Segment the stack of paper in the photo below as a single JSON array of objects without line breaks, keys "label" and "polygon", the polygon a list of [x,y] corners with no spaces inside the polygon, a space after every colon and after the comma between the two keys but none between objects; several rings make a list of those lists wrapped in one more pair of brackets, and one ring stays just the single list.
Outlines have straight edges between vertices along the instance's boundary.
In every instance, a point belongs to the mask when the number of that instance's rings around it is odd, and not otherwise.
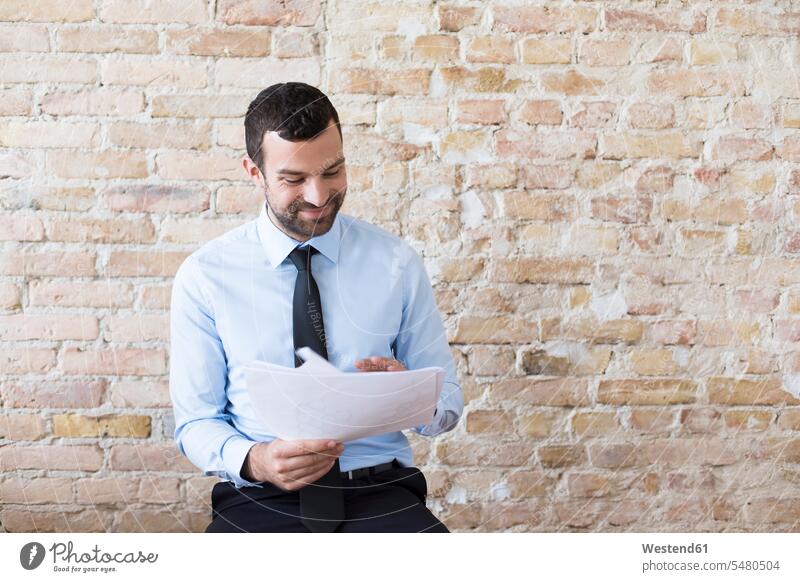
[{"label": "stack of paper", "polygon": [[298,368],[289,368],[255,360],[244,367],[247,387],[257,416],[266,432],[284,440],[329,438],[341,442],[405,429],[432,422],[444,379],[444,370],[440,367],[431,367],[408,371],[343,373],[309,348],[299,348],[296,353],[305,362]]}]

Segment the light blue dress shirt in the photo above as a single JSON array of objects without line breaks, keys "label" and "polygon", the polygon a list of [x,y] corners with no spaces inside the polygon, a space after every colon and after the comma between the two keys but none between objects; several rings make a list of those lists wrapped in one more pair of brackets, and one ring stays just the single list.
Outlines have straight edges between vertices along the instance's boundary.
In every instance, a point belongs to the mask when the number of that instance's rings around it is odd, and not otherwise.
[{"label": "light blue dress shirt", "polygon": [[[186,258],[175,275],[171,300],[170,392],[175,414],[175,436],[180,452],[207,475],[215,475],[239,487],[262,485],[241,479],[240,471],[249,449],[258,442],[275,439],[257,421],[245,383],[243,366],[256,359],[294,368],[292,305],[297,270],[287,256],[298,245],[312,244],[319,252],[311,257],[312,273],[320,290],[329,361],[344,372],[355,372],[355,360],[375,355],[397,358],[410,370],[439,365],[447,371],[433,422],[410,429],[429,437],[451,430],[463,413],[463,396],[433,291],[422,260],[409,244],[383,229],[339,212],[329,232],[301,244],[276,228],[263,206],[259,217],[212,240]],[[342,472],[398,459],[402,466],[413,466],[413,453],[402,430],[346,442],[339,464]]]}]

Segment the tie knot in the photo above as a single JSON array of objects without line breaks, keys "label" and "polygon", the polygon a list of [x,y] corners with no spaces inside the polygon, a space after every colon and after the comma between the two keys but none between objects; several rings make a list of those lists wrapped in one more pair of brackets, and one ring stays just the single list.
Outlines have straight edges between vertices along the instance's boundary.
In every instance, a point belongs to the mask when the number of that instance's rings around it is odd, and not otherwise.
[{"label": "tie knot", "polygon": [[310,257],[318,252],[318,250],[310,245],[303,247],[297,247],[293,249],[289,255],[289,257],[292,262],[299,271],[310,270]]}]

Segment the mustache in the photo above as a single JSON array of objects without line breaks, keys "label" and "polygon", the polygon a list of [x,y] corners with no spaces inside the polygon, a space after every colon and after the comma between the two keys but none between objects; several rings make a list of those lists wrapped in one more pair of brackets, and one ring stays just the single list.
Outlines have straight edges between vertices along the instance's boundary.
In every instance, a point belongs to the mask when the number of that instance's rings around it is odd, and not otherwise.
[{"label": "mustache", "polygon": [[302,198],[299,199],[292,203],[287,210],[292,214],[306,210],[318,210],[323,209],[329,206],[334,206],[334,208],[340,205],[344,194],[345,190],[335,192],[331,195],[323,206],[305,205],[300,206],[303,202]]}]

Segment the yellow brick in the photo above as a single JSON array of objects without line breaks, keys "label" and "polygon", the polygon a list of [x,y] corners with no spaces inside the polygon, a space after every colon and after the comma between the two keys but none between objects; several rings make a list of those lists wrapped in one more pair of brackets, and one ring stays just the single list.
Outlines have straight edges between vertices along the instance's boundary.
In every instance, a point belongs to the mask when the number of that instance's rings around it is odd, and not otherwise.
[{"label": "yellow brick", "polygon": [[484,434],[510,435],[513,434],[513,414],[502,410],[472,410],[466,416],[466,429],[467,433]]},{"label": "yellow brick", "polygon": [[459,43],[457,37],[444,35],[423,35],[416,38],[414,44],[414,59],[418,61],[433,61],[439,63],[445,63],[457,60]]},{"label": "yellow brick", "polygon": [[632,351],[630,357],[633,370],[639,375],[652,376],[672,375],[678,372],[679,368],[673,357],[673,351],[666,349],[637,349]]},{"label": "yellow brick", "polygon": [[754,411],[733,410],[724,412],[723,417],[726,425],[731,429],[736,431],[743,430],[762,431],[767,429],[773,420],[774,414],[768,411]]},{"label": "yellow brick", "polygon": [[764,405],[787,404],[795,405],[800,404],[800,400],[784,389],[780,378],[768,377],[757,379],[742,379],[715,377],[708,380],[707,385],[709,402],[713,403],[733,405]]},{"label": "yellow brick", "polygon": [[615,412],[578,412],[572,417],[571,422],[573,432],[579,436],[603,436],[612,435],[621,430],[621,428]]},{"label": "yellow brick", "polygon": [[598,390],[598,402],[609,404],[674,404],[695,402],[697,394],[697,387],[695,382],[688,380],[601,380]]},{"label": "yellow brick", "polygon": [[632,428],[645,433],[659,433],[668,432],[672,427],[674,420],[674,412],[666,408],[660,407],[656,410],[644,408],[635,408],[631,411],[630,422]]},{"label": "yellow brick", "polygon": [[567,487],[570,497],[600,497],[608,495],[610,491],[610,484],[608,478],[603,475],[587,473],[574,473],[567,476]]},{"label": "yellow brick", "polygon": [[451,341],[455,343],[499,343],[530,342],[536,338],[538,331],[535,322],[505,316],[494,317],[463,316],[458,320],[456,329]]},{"label": "yellow brick", "polygon": [[736,43],[730,42],[726,42],[715,39],[712,41],[707,41],[693,40],[690,45],[690,65],[730,65],[734,63],[738,60],[738,51]]},{"label": "yellow brick", "polygon": [[100,417],[92,417],[76,414],[61,414],[53,416],[53,428],[54,436],[61,437],[131,437],[148,438],[151,433],[151,420],[149,416],[133,415],[111,415]]},{"label": "yellow brick", "polygon": [[660,132],[657,138],[650,135],[643,135],[618,132],[616,133],[603,135],[601,151],[606,159],[647,158],[695,158],[701,154],[703,143],[699,138],[687,136],[683,133]]},{"label": "yellow brick", "polygon": [[148,176],[147,165],[147,160],[144,153],[108,151],[87,152],[71,151],[60,151],[48,152],[46,160],[46,167],[49,173],[57,177],[66,178],[109,179],[118,178],[144,178]]},{"label": "yellow brick", "polygon": [[467,47],[467,60],[471,62],[482,62],[513,63],[515,59],[514,50],[514,43],[513,39],[508,37],[492,36],[493,37],[476,37],[471,39]]},{"label": "yellow brick", "polygon": [[553,413],[536,412],[520,415],[517,421],[517,430],[520,435],[524,437],[544,438],[550,435],[554,428],[557,418]]},{"label": "yellow brick", "polygon": [[447,85],[464,91],[485,92],[497,92],[512,93],[524,83],[517,79],[507,79],[505,68],[497,67],[486,67],[476,70],[469,69],[459,66],[445,67],[441,69],[441,77]]}]

